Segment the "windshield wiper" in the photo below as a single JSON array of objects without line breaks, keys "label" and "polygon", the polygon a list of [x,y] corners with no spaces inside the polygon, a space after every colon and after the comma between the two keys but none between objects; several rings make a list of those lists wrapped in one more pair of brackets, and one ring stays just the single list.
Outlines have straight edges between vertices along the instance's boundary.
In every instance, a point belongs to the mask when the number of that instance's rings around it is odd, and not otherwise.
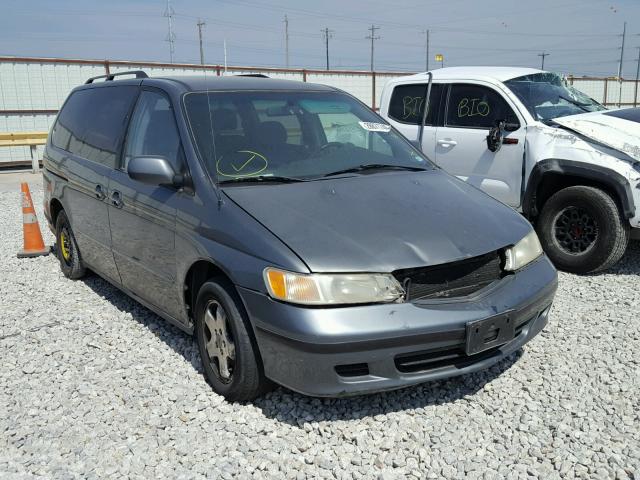
[{"label": "windshield wiper", "polygon": [[325,177],[333,176],[343,174],[352,173],[356,173],[368,170],[394,170],[417,171],[423,171],[427,170],[426,168],[414,166],[393,165],[389,164],[364,164],[358,166],[336,171],[323,175]]},{"label": "windshield wiper", "polygon": [[255,176],[251,176],[241,177],[224,180],[219,182],[220,184],[237,183],[260,183],[258,182],[266,183],[270,182],[277,183],[289,183],[302,182],[309,181],[304,179],[284,176],[268,175],[259,175]]}]

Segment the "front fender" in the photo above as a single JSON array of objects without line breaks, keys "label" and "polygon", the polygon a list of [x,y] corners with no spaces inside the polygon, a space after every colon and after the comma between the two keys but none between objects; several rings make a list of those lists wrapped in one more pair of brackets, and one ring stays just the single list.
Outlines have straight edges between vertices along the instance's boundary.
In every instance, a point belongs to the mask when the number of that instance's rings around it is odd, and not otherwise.
[{"label": "front fender", "polygon": [[552,173],[585,179],[587,182],[601,184],[606,186],[615,193],[620,203],[625,218],[631,218],[635,216],[635,207],[631,185],[625,177],[611,169],[598,165],[563,159],[549,158],[536,163],[529,177],[523,200],[523,213],[528,217],[534,217],[538,215],[536,200],[537,191],[544,179],[545,175]]}]

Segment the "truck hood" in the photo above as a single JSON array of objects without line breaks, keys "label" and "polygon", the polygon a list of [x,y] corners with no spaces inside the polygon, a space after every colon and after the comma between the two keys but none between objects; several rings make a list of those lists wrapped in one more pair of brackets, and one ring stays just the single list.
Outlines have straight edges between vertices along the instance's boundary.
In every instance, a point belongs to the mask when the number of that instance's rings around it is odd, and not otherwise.
[{"label": "truck hood", "polygon": [[553,119],[554,122],[583,136],[627,155],[636,161],[640,161],[640,108],[631,108],[618,110],[593,112],[557,118]]},{"label": "truck hood", "polygon": [[515,211],[478,190],[438,169],[422,172],[388,172],[289,184],[228,186],[223,192],[292,249],[307,265],[312,272],[390,272],[398,269],[441,264],[484,254],[516,243],[531,230],[530,224]]}]

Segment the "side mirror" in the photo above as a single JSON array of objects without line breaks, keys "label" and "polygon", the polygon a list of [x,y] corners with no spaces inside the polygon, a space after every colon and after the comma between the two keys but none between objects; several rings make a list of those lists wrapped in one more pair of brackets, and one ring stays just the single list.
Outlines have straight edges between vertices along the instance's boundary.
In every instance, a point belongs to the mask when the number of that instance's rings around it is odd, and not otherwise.
[{"label": "side mirror", "polygon": [[168,160],[162,157],[146,156],[139,156],[130,159],[127,168],[127,172],[130,178],[146,184],[155,185],[172,186],[178,188],[182,186],[183,180],[181,175],[177,175]]},{"label": "side mirror", "polygon": [[488,150],[495,153],[500,150],[502,143],[503,138],[503,134],[504,122],[498,122],[498,124],[490,129],[489,133],[486,138],[487,146]]}]

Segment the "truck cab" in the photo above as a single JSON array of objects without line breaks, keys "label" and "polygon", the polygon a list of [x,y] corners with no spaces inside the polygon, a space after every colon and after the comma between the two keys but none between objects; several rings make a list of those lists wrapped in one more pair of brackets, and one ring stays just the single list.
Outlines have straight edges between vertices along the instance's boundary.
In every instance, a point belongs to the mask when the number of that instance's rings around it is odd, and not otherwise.
[{"label": "truck cab", "polygon": [[[577,273],[584,273],[607,269],[616,263],[625,251],[632,229],[640,227],[640,212],[635,208],[640,196],[640,136],[639,109],[609,111],[592,99],[568,85],[560,75],[535,69],[503,67],[452,67],[395,79],[387,83],[382,93],[380,114],[411,141],[421,136],[420,149],[439,166],[522,213],[534,223],[546,252],[559,268]],[[429,102],[425,94],[431,77]]]}]

